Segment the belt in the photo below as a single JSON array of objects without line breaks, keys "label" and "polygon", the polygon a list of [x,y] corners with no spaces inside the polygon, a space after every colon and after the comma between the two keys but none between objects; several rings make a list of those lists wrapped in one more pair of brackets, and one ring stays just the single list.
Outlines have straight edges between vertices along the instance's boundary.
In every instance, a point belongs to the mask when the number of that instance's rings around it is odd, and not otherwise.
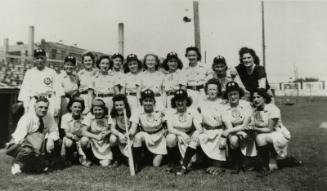
[{"label": "belt", "polygon": [[163,129],[162,125],[159,129],[151,132],[145,131],[142,127],[143,131],[144,131],[149,134],[154,134],[162,130]]},{"label": "belt", "polygon": [[135,92],[131,92],[127,93],[126,91],[126,95],[132,96],[136,96],[138,94]]},{"label": "belt", "polygon": [[215,127],[205,124],[203,124],[203,128],[205,128],[207,130],[212,130],[219,129],[223,129],[223,125],[217,126],[213,126]]},{"label": "belt", "polygon": [[51,98],[52,96],[52,94],[46,94],[46,95],[32,96],[31,99],[33,98],[38,99],[41,97]]},{"label": "belt", "polygon": [[119,131],[121,133],[125,134],[126,132],[126,130],[124,130],[118,127],[116,127],[117,131]]},{"label": "belt", "polygon": [[101,93],[96,95],[99,97],[110,97],[114,95],[110,93],[106,94],[103,94]]},{"label": "belt", "polygon": [[79,91],[80,94],[88,94],[88,90],[82,90],[84,91]]},{"label": "belt", "polygon": [[174,95],[175,91],[173,90],[168,90],[170,91],[166,91],[166,95],[170,96]]},{"label": "belt", "polygon": [[193,86],[187,85],[187,89],[192,89],[190,90],[198,91],[204,88],[204,85],[197,85]]}]

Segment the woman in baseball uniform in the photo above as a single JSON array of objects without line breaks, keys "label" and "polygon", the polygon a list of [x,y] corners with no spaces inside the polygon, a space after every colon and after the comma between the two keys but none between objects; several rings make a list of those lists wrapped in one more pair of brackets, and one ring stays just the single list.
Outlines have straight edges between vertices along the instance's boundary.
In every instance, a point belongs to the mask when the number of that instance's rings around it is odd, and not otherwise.
[{"label": "woman in baseball uniform", "polygon": [[106,55],[102,55],[99,59],[97,63],[97,67],[99,68],[99,71],[95,76],[93,80],[93,85],[95,98],[101,99],[105,102],[106,106],[109,110],[110,111],[112,107],[112,98],[115,93],[115,87],[117,84],[117,80],[114,75],[114,73],[110,70],[109,69],[113,67],[109,64],[111,64],[110,57]]},{"label": "woman in baseball uniform", "polygon": [[166,58],[163,63],[163,67],[166,71],[166,74],[163,81],[164,105],[167,108],[171,108],[171,100],[173,97],[175,91],[182,88],[186,90],[186,82],[183,82],[183,78],[181,78],[181,71],[183,67],[183,64],[179,58],[176,52],[171,52],[169,53],[168,53]]},{"label": "woman in baseball uniform", "polygon": [[256,136],[256,143],[258,151],[258,155],[260,170],[258,176],[262,177],[268,175],[268,171],[278,169],[276,161],[278,155],[279,158],[285,158],[287,154],[287,146],[289,141],[291,137],[290,133],[282,123],[281,118],[281,113],[279,108],[271,102],[271,97],[264,88],[254,90],[252,98],[253,103],[255,107],[253,114],[253,124],[248,128],[255,132]]},{"label": "woman in baseball uniform", "polygon": [[224,57],[220,55],[217,55],[213,60],[212,67],[212,71],[213,71],[209,76],[208,80],[212,78],[217,79],[219,82],[221,86],[222,96],[226,90],[226,84],[231,81],[233,81],[237,82],[242,89],[244,89],[238,75],[235,73],[236,71],[232,69],[228,68],[227,62],[226,61]]},{"label": "woman in baseball uniform", "polygon": [[65,133],[63,139],[63,143],[61,151],[61,156],[68,161],[73,162],[74,160],[73,152],[76,150],[79,155],[79,160],[82,165],[87,167],[90,166],[90,162],[87,159],[83,149],[87,148],[88,140],[86,137],[82,137],[82,133],[83,129],[87,124],[85,122],[85,116],[82,115],[82,113],[85,108],[84,99],[77,97],[73,98],[68,104],[67,109],[69,112],[62,116],[61,123],[61,129],[63,129]]},{"label": "woman in baseball uniform", "polygon": [[192,106],[197,107],[199,99],[201,99],[205,97],[204,90],[204,85],[207,79],[209,74],[211,71],[211,69],[202,63],[200,62],[201,58],[201,54],[198,48],[196,47],[189,47],[186,49],[186,53],[185,55],[189,61],[189,65],[187,66],[183,72],[183,80],[186,81],[187,92],[188,94],[192,99]]},{"label": "woman in baseball uniform", "polygon": [[116,53],[111,56],[112,66],[111,70],[113,74],[117,80],[117,84],[118,83],[115,87],[115,93],[118,94],[123,94],[125,93],[123,88],[121,84],[122,79],[123,81],[124,76],[123,67],[124,59],[123,55],[119,54],[120,53]]},{"label": "woman in baseball uniform", "polygon": [[68,112],[67,110],[67,106],[69,102],[73,97],[78,96],[78,91],[80,82],[78,77],[75,73],[76,67],[76,58],[70,55],[65,57],[64,62],[64,67],[63,65],[64,70],[58,77],[58,81],[60,84],[62,88],[64,97],[62,97],[61,104],[61,115],[63,115]]},{"label": "woman in baseball uniform", "polygon": [[[224,102],[219,98],[221,93],[219,81],[216,79],[211,79],[206,83],[205,88],[206,97],[199,103],[198,109],[202,117],[202,124],[203,130],[202,132],[196,131],[192,136],[194,139],[193,144],[190,144],[186,150],[186,153],[183,162],[181,170],[176,175],[182,175],[187,173],[187,169],[188,165],[198,146],[200,146],[208,158],[220,166],[222,164],[217,161],[226,161],[226,152],[225,154],[226,139],[221,137],[224,130],[225,130],[221,117],[222,111],[224,106]],[[218,167],[209,167],[206,172],[215,175],[224,173],[225,170]]]},{"label": "woman in baseball uniform", "polygon": [[222,135],[223,138],[228,138],[229,146],[229,155],[232,161],[235,168],[231,173],[236,174],[243,170],[243,162],[244,156],[256,156],[257,152],[256,151],[253,132],[247,130],[251,118],[252,110],[249,102],[241,99],[244,94],[242,89],[238,85],[236,82],[232,81],[226,84],[226,91],[223,97],[228,100],[228,102],[223,111],[222,118],[223,122],[227,129]]},{"label": "woman in baseball uniform", "polygon": [[[127,136],[130,136],[131,142],[132,144],[132,140],[137,130],[137,126],[133,126],[133,128],[131,128],[131,121],[130,123],[131,111],[126,96],[121,94],[120,94],[113,96],[113,108],[110,113],[109,124],[111,126],[111,130],[112,134],[110,136],[110,142],[114,144],[112,146],[112,150],[114,157],[114,161],[117,165],[122,162],[125,158],[120,157],[123,156],[128,157],[127,138]],[[126,126],[124,116],[124,110],[126,111],[127,123],[127,127],[129,130],[129,134],[126,133]]]},{"label": "woman in baseball uniform", "polygon": [[131,54],[127,56],[126,61],[124,68],[125,73],[124,78],[125,79],[121,81],[123,87],[129,103],[132,111],[137,108],[138,108],[140,104],[139,102],[140,96],[141,82],[141,78],[142,64],[135,54]]},{"label": "woman in baseball uniform", "polygon": [[[202,132],[202,125],[201,127],[202,120],[201,116],[198,111],[194,108],[189,106],[192,104],[192,99],[188,95],[186,90],[180,89],[176,91],[172,100],[172,108],[167,111],[166,116],[167,124],[169,133],[166,138],[167,144],[168,149],[169,147],[169,159],[172,160],[174,156],[177,157],[174,149],[178,145],[179,150],[183,160],[191,161],[191,157],[193,162],[195,161],[195,157],[192,158],[195,152],[195,149],[187,149],[190,151],[186,152],[187,147],[190,146],[189,148],[194,148],[198,141],[192,136],[197,132]],[[186,171],[186,167],[184,170]]]},{"label": "woman in baseball uniform", "polygon": [[155,93],[152,90],[148,89],[143,91],[141,95],[141,103],[143,107],[138,109],[133,113],[130,121],[132,122],[132,128],[140,127],[140,131],[135,135],[133,143],[133,153],[137,171],[139,170],[139,166],[142,159],[140,154],[142,151],[142,145],[144,144],[149,152],[154,155],[152,162],[153,166],[157,167],[161,165],[162,160],[163,156],[167,154],[166,141],[165,136],[165,131],[163,125],[164,120],[164,116],[163,112],[156,107]]},{"label": "woman in baseball uniform", "polygon": [[95,59],[94,55],[90,52],[86,52],[82,57],[82,59],[83,69],[78,72],[78,77],[80,81],[79,92],[80,96],[85,102],[85,108],[83,112],[84,115],[88,114],[90,110],[93,98],[93,81],[94,77],[97,72],[97,68],[94,68],[95,63]]},{"label": "woman in baseball uniform", "polygon": [[161,110],[165,109],[164,108],[163,91],[163,83],[164,75],[163,73],[158,71],[160,61],[158,56],[154,54],[146,54],[144,58],[144,65],[145,71],[141,73],[141,91],[148,89],[152,90],[154,92],[156,103],[156,107]]},{"label": "woman in baseball uniform", "polygon": [[104,167],[108,166],[111,162],[112,158],[113,158],[110,146],[109,135],[110,137],[110,130],[108,122],[108,107],[107,109],[105,102],[101,99],[96,99],[98,98],[94,99],[92,103],[91,112],[87,117],[86,122],[87,120],[87,126],[84,128],[83,132],[83,136],[87,137],[89,140],[94,157],[98,160],[99,160],[100,165]]}]

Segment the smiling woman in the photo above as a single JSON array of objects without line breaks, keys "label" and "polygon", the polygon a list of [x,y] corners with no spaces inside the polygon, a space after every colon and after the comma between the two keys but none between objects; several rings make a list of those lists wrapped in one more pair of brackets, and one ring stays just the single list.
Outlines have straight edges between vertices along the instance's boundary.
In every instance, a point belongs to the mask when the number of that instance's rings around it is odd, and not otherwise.
[{"label": "smiling woman", "polygon": [[[239,51],[240,63],[236,68],[238,74],[245,88],[245,90],[251,93],[256,89],[259,88],[263,88],[267,90],[269,90],[270,95],[272,95],[271,91],[270,90],[270,86],[267,79],[267,75],[264,67],[259,65],[260,61],[259,58],[254,50],[250,48],[246,47],[242,47]],[[249,98],[249,94],[246,94],[247,98]]]}]

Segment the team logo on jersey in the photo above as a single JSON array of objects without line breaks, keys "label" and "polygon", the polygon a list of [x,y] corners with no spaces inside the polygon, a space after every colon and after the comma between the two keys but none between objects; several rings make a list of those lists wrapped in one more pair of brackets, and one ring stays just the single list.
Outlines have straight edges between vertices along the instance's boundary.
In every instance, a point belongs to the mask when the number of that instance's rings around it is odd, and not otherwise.
[{"label": "team logo on jersey", "polygon": [[233,109],[232,112],[232,117],[235,118],[241,118],[241,112],[237,109]]},{"label": "team logo on jersey", "polygon": [[43,82],[45,83],[43,84],[50,85],[52,83],[52,79],[48,77],[46,77],[47,78],[44,78]]}]

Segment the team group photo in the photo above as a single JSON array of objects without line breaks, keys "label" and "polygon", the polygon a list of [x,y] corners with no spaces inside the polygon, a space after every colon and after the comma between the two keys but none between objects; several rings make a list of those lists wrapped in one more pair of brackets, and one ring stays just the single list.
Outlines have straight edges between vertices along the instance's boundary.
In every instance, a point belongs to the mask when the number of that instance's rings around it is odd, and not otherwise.
[{"label": "team group photo", "polygon": [[[126,7],[129,3],[143,10],[148,6],[166,7],[174,11],[181,7],[182,13],[177,15],[180,22],[195,28],[189,33],[195,36],[184,37],[187,43],[172,47],[152,49],[152,42],[142,42],[142,36],[128,36],[133,30],[128,23],[118,22],[114,25],[119,35],[113,37],[118,43],[118,48],[88,50],[73,46],[66,46],[62,41],[55,43],[42,39],[40,44],[34,36],[42,26],[30,26],[27,46],[22,42],[12,47],[6,37],[1,54],[1,93],[2,111],[7,113],[1,118],[2,130],[0,157],[1,178],[0,190],[201,190],[323,190],[326,185],[326,153],[325,138],[327,128],[326,115],[325,82],[322,77],[323,70],[308,70],[299,76],[299,69],[304,70],[302,65],[293,65],[295,77],[288,73],[287,66],[281,67],[270,63],[271,56],[266,56],[266,48],[274,44],[266,46],[265,34],[271,35],[269,29],[265,33],[264,6],[272,7],[281,6],[302,10],[303,4],[273,3],[258,1],[249,5],[259,8],[258,21],[263,29],[256,31],[260,47],[246,38],[239,42],[235,39],[229,39],[230,45],[206,43],[212,38],[205,32],[200,33],[200,21],[206,24],[206,16],[198,17],[210,13],[211,6],[233,7],[241,10],[243,6],[223,1],[216,3],[208,1],[183,1],[179,3],[152,3],[143,0],[140,4],[129,2],[111,2],[106,5]],[[136,47],[130,46],[138,37],[143,45]],[[147,21],[165,25],[165,21],[156,21],[155,17]],[[54,6],[49,2],[40,2],[41,7]],[[149,35],[149,40],[159,41],[165,41]],[[171,26],[166,28],[168,35],[173,35]],[[169,41],[178,44],[178,38],[172,37]],[[287,81],[276,83],[284,75]],[[21,55],[11,53],[16,48]],[[229,25],[221,25],[218,31]],[[76,9],[86,10],[87,6]],[[211,31],[203,25],[202,29]],[[153,47],[166,46],[157,44]],[[34,5],[40,1],[33,0]]]}]

